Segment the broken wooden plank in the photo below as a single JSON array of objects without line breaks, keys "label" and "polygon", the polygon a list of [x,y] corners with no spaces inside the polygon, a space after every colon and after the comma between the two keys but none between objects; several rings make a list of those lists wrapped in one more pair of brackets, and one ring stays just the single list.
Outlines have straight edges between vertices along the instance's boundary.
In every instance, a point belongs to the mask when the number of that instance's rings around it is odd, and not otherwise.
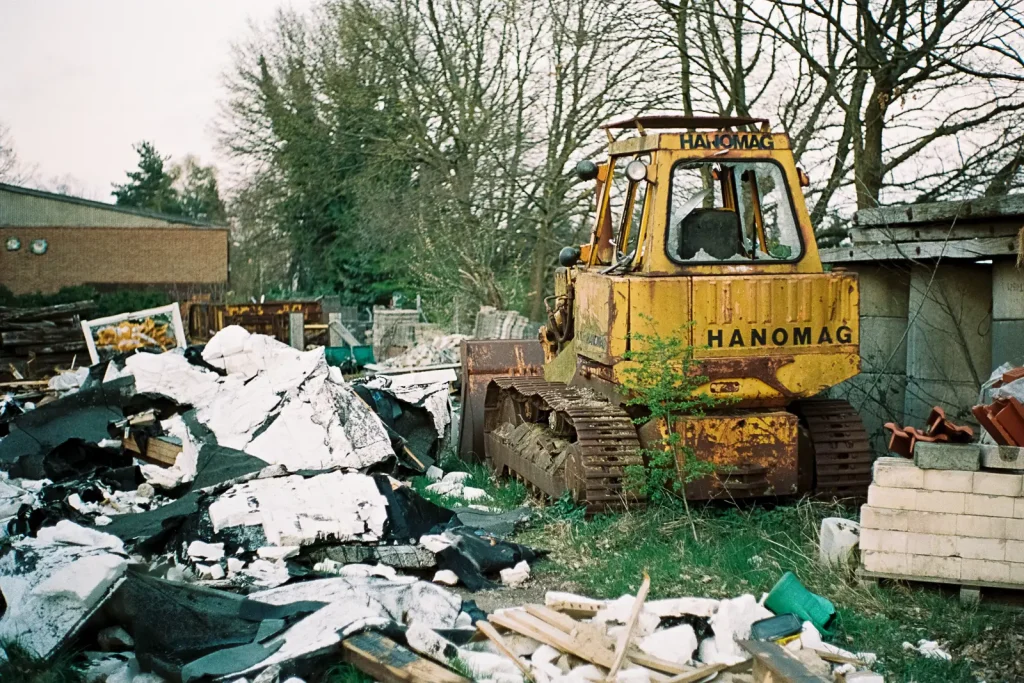
[{"label": "broken wooden plank", "polygon": [[151,437],[147,443],[145,455],[147,459],[153,460],[169,466],[174,466],[178,457],[183,449],[182,445],[173,441],[166,437]]},{"label": "broken wooden plank", "polygon": [[950,259],[976,259],[997,256],[1017,256],[1017,242],[1015,237],[1004,238],[986,238],[959,240],[872,244],[858,244],[821,250],[821,260],[826,263],[834,263],[887,260],[906,261],[937,258]]},{"label": "broken wooden plank", "polygon": [[50,319],[57,317],[65,317],[75,314],[88,313],[94,311],[97,307],[95,302],[89,300],[78,302],[41,307],[29,308],[0,307],[0,321],[32,322]]},{"label": "broken wooden plank", "polygon": [[576,619],[589,618],[594,617],[600,610],[604,608],[606,603],[595,603],[563,600],[553,602],[546,606],[555,611],[566,614]]},{"label": "broken wooden plank", "polygon": [[381,634],[371,631],[365,631],[346,638],[342,643],[342,659],[381,683],[470,683],[469,679],[463,677],[434,662],[423,658]]},{"label": "broken wooden plank", "polygon": [[631,638],[650,588],[650,576],[644,571],[641,586],[636,597],[628,620],[617,642],[615,659],[605,680],[614,681],[624,661],[629,647]]},{"label": "broken wooden plank", "polygon": [[476,624],[478,630],[485,635],[504,656],[512,660],[528,680],[533,678],[530,668],[515,654],[500,635],[488,621],[478,621]]},{"label": "broken wooden plank", "polygon": [[182,445],[171,440],[167,437],[152,437],[147,440],[144,454],[133,436],[130,435],[121,440],[124,448],[137,454],[143,459],[151,461],[161,466],[170,467],[175,466],[177,457],[183,450]]},{"label": "broken wooden plank", "polygon": [[510,610],[500,613],[492,614],[489,619],[494,624],[529,637],[584,660],[605,668],[611,668],[616,655],[598,639],[585,633],[568,634],[524,612]]},{"label": "broken wooden plank", "polygon": [[[559,613],[546,606],[529,604],[523,607],[528,613],[568,633],[578,632],[592,634],[609,650],[614,649],[614,642],[600,626],[577,621],[565,614]],[[693,671],[693,667],[666,660],[647,654],[635,646],[631,646],[627,654],[627,659],[640,666],[673,675],[687,674]]]},{"label": "broken wooden plank", "polygon": [[719,672],[727,668],[727,664],[718,663],[716,664],[708,664],[688,672],[677,675],[668,679],[663,683],[694,683]]},{"label": "broken wooden plank", "polygon": [[1024,195],[1004,195],[1002,196],[985,197],[962,201],[949,201],[891,205],[862,209],[855,213],[854,221],[857,226],[878,226],[883,227],[935,223],[962,223],[970,220],[993,219],[1015,219],[1024,212]]},{"label": "broken wooden plank", "polygon": [[849,235],[854,245],[869,243],[895,243],[943,240],[955,240],[1000,237],[1016,237],[1021,227],[1020,219],[1012,221],[990,222],[979,224],[958,223],[952,226],[939,224],[916,227],[890,227],[850,228]]},{"label": "broken wooden plank", "polygon": [[755,683],[828,683],[830,679],[816,674],[811,671],[800,661],[788,653],[779,645],[773,642],[744,640],[737,643],[754,658],[753,665],[753,675]]},{"label": "broken wooden plank", "polygon": [[8,331],[0,333],[0,343],[5,347],[11,347],[31,345],[41,345],[82,340],[82,333],[81,328],[43,328],[32,330]]},{"label": "broken wooden plank", "polygon": [[48,387],[49,381],[47,380],[16,380],[18,381],[0,382],[0,388],[11,388],[34,387]]}]

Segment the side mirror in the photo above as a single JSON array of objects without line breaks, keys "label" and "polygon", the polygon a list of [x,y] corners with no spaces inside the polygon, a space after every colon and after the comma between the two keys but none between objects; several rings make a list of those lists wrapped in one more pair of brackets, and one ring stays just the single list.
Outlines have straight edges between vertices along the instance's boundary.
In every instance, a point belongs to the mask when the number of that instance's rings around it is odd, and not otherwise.
[{"label": "side mirror", "polygon": [[576,166],[576,173],[579,178],[584,181],[589,181],[595,179],[598,174],[598,168],[596,164],[589,160],[582,160]]},{"label": "side mirror", "polygon": [[798,167],[797,169],[797,173],[799,181],[801,187],[810,187],[810,178],[803,169]]},{"label": "side mirror", "polygon": [[581,251],[579,247],[565,246],[560,252],[558,258],[560,265],[567,268],[576,265],[579,261],[581,255]]}]

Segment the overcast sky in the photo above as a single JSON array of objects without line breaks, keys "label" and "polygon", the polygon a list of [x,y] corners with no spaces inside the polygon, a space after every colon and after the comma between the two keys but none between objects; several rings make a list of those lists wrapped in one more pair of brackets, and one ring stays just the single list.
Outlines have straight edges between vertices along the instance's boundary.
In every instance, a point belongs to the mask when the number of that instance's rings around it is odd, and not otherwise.
[{"label": "overcast sky", "polygon": [[38,178],[45,183],[69,174],[90,198],[110,201],[110,183],[124,181],[126,171],[137,162],[131,145],[141,140],[151,140],[162,154],[177,157],[196,153],[204,163],[220,163],[212,124],[223,92],[221,75],[231,66],[231,44],[247,37],[250,21],[265,24],[282,5],[304,10],[314,0],[0,0],[0,121],[7,124],[21,162],[38,167]]}]

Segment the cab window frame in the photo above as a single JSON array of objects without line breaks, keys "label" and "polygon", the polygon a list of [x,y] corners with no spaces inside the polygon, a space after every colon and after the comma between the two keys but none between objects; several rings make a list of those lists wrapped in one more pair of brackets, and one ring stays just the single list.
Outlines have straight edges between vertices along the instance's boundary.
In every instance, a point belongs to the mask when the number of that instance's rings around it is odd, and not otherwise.
[{"label": "cab window frame", "polygon": [[[795,264],[801,261],[807,253],[807,247],[799,217],[791,191],[789,179],[785,168],[778,160],[767,158],[735,159],[715,159],[706,157],[699,159],[680,159],[673,163],[670,171],[665,213],[666,219],[665,225],[664,250],[669,261],[676,265],[685,266],[766,266],[778,264]],[[784,186],[800,248],[796,256],[786,259],[779,259],[709,260],[698,261],[679,259],[669,243],[672,233],[671,224],[672,202],[674,194],[676,171],[678,167],[686,165],[731,165],[727,162],[746,164],[771,164],[779,170],[784,181]],[[711,193],[715,191],[713,186]]]}]

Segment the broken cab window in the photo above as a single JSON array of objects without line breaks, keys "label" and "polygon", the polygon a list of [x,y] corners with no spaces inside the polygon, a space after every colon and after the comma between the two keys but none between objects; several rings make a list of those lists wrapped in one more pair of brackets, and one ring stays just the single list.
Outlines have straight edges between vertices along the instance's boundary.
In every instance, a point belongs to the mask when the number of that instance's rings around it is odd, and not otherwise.
[{"label": "broken cab window", "polygon": [[646,155],[620,157],[615,162],[608,200],[608,204],[614,232],[614,238],[617,252],[623,256],[633,253],[635,258],[635,252],[638,247],[640,230],[648,189],[646,180],[632,181],[626,176],[626,167],[636,159],[646,164],[650,164],[650,157]]},{"label": "broken cab window", "polygon": [[672,173],[667,251],[671,260],[681,263],[706,263],[726,261],[793,261],[802,255],[802,245],[783,171],[778,165],[766,160],[744,163],[685,162],[677,164]]}]

